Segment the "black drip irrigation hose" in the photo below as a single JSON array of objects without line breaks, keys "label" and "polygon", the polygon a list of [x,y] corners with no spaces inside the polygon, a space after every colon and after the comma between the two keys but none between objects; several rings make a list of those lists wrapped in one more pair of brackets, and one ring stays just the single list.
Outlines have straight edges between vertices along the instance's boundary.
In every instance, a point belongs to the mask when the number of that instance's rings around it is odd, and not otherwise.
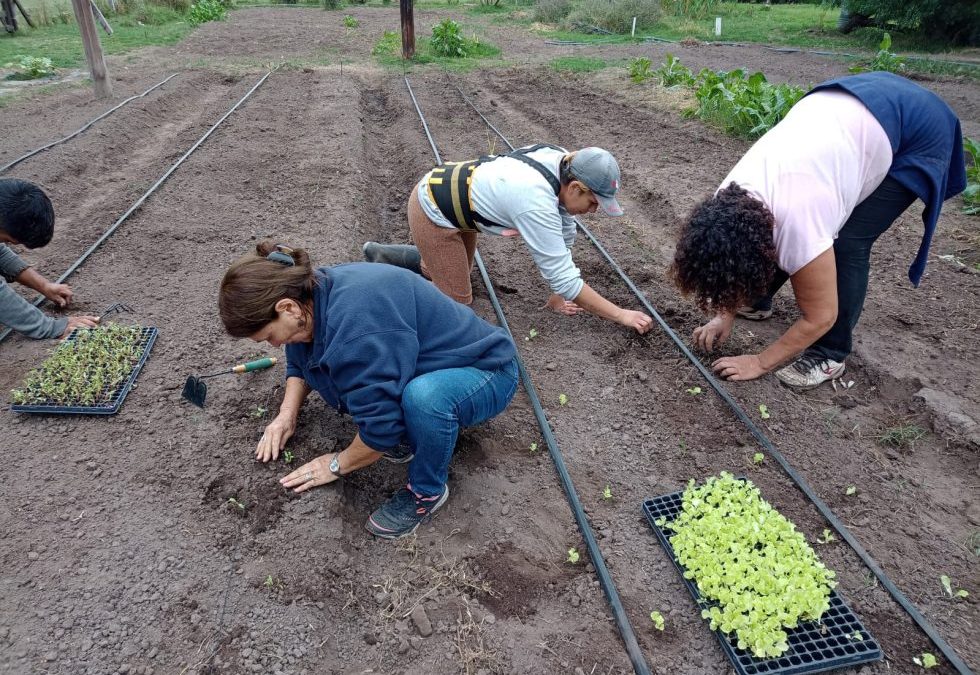
[{"label": "black drip irrigation hose", "polygon": [[[98,248],[113,234],[115,230],[135,212],[218,127],[266,81],[273,71],[269,71],[232,107],[188,150],[120,217],[57,279],[56,283],[62,283],[72,275],[85,261]],[[0,343],[12,332],[12,328],[6,328],[0,335]],[[39,295],[33,302],[34,306],[39,306],[45,299],[43,295]]]},{"label": "black drip irrigation hose", "polygon": [[7,164],[0,167],[0,174],[5,172],[21,162],[33,156],[71,139],[81,134],[97,122],[136,99],[144,97],[156,89],[162,86],[180,73],[175,73],[140,94],[129,97],[112,108],[92,120],[73,133],[60,139],[54,141],[36,149],[18,158]]},{"label": "black drip irrigation hose", "polygon": [[[780,465],[788,476],[814,505],[829,524],[840,534],[896,601],[932,641],[954,668],[962,675],[973,675],[971,670],[929,622],[898,588],[826,504],[814,491],[806,481],[792,466],[729,393],[693,353],[661,316],[591,232],[576,218],[577,225],[665,332],[702,375],[707,382],[725,402],[761,445]],[[513,150],[514,146],[509,141],[476,107],[457,85],[457,90],[464,100],[499,137]]]},{"label": "black drip irrigation hose", "polygon": [[[540,428],[581,534],[612,612],[635,672],[639,675],[649,675],[651,671],[644,658],[611,576],[600,551],[593,532],[576,491],[531,379],[518,352],[516,357],[522,381],[531,403]],[[500,324],[513,337],[481,256],[477,251],[475,259]],[[404,80],[438,165],[444,164],[407,77]]]}]

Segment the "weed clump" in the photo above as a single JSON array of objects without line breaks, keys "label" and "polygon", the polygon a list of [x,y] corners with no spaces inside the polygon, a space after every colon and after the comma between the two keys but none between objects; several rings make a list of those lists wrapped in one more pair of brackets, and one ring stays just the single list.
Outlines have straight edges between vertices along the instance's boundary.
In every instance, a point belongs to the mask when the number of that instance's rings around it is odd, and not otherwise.
[{"label": "weed clump", "polygon": [[533,15],[534,20],[539,22],[551,24],[556,24],[560,22],[569,15],[572,9],[572,4],[571,0],[539,0],[534,4]]},{"label": "weed clump", "polygon": [[212,21],[219,21],[224,19],[226,14],[226,7],[218,0],[197,0],[199,1],[191,5],[187,16],[190,23],[196,25]]},{"label": "weed clump", "polygon": [[627,34],[631,32],[633,18],[636,17],[636,30],[653,28],[661,18],[662,12],[659,0],[586,0],[567,16],[566,23],[570,28],[598,28],[617,34]]}]

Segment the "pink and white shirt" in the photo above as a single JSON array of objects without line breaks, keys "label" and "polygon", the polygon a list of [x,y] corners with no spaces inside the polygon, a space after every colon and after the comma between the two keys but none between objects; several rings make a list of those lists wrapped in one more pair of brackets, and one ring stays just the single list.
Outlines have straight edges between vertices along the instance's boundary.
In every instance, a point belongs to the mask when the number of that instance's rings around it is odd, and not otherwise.
[{"label": "pink and white shirt", "polygon": [[829,90],[812,93],[796,104],[784,119],[755,143],[724,179],[719,190],[734,182],[765,204],[773,214],[775,222],[773,233],[779,267],[791,276],[832,246],[839,232],[857,205],[871,194],[883,181],[892,163],[891,145],[885,131],[868,109],[855,97],[842,91]]}]

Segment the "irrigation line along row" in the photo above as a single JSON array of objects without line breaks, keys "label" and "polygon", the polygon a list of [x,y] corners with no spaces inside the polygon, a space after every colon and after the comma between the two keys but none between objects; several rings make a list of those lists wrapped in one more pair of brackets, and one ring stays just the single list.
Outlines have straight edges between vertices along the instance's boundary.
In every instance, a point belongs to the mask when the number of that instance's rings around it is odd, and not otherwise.
[{"label": "irrigation line along row", "polygon": [[[662,317],[591,232],[576,218],[577,225],[665,332],[701,374],[707,382],[725,402],[761,445],[780,465],[793,482],[816,507],[820,513],[851,547],[898,603],[935,644],[950,663],[962,675],[973,675],[968,667],[938,632],[890,579],[877,563],[797,471],[791,465],[765,434],[753,421],[731,395],[693,353]],[[514,146],[509,141],[476,107],[457,85],[457,90],[466,103],[478,114],[488,127],[495,133],[513,150]]]},{"label": "irrigation line along row", "polygon": [[[522,381],[530,400],[543,437],[555,466],[567,498],[602,587],[606,596],[635,672],[639,675],[649,675],[651,671],[644,658],[634,631],[625,611],[574,486],[531,379],[518,352],[516,357]],[[481,256],[477,251],[475,259],[501,326],[512,336],[510,329]],[[444,164],[407,77],[404,80],[438,165]]]},{"label": "irrigation line along row", "polygon": [[92,120],[73,133],[69,135],[38,148],[16,159],[0,168],[0,173],[3,173],[23,161],[31,157],[55,146],[65,142],[81,134],[97,122],[136,99],[144,97],[156,89],[162,86],[180,73],[175,73],[140,94],[129,97],[112,108]]},{"label": "irrigation line along row", "polygon": [[[268,78],[274,71],[269,71],[213,125],[173,165],[121,216],[57,279],[56,283],[62,283],[70,277],[85,261],[96,250],[114,233],[116,229],[132,215],[223,122],[255,92]],[[12,328],[6,328],[0,335],[0,343],[12,332]],[[38,307],[46,298],[40,294],[32,303]]]}]

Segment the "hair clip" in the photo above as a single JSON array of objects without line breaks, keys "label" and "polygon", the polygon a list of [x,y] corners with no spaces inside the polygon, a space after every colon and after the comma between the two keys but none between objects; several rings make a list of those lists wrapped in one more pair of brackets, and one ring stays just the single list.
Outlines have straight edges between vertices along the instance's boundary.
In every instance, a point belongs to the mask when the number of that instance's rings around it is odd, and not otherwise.
[{"label": "hair clip", "polygon": [[290,267],[295,265],[295,259],[292,257],[293,249],[289,247],[277,244],[274,251],[273,251],[266,255],[267,259]]}]

